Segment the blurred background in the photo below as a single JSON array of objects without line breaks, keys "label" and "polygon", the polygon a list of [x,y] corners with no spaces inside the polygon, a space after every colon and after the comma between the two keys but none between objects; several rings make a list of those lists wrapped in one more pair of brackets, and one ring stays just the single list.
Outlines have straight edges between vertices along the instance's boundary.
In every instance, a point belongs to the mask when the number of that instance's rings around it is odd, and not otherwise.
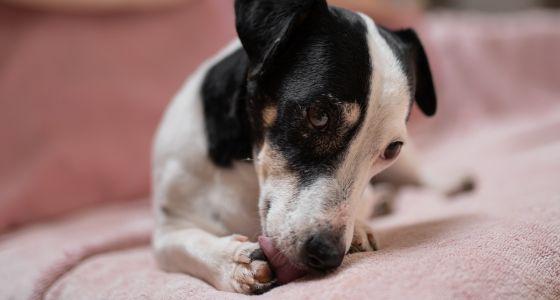
[{"label": "blurred background", "polygon": [[[235,36],[233,6],[231,0],[0,0],[0,215],[0,231],[12,229],[31,221],[43,220],[102,203],[143,199],[146,203],[149,193],[151,140],[165,106],[188,75],[203,60],[209,57]],[[395,28],[411,26],[418,30],[426,46],[435,75],[441,103],[440,116],[427,123],[420,117],[412,130],[414,134],[431,133],[417,143],[420,147],[438,140],[446,134],[457,134],[456,127],[475,129],[481,116],[499,119],[520,112],[515,103],[532,102],[523,109],[523,113],[547,111],[558,98],[560,38],[557,8],[560,0],[331,0],[332,4],[365,12],[382,24]]]}]

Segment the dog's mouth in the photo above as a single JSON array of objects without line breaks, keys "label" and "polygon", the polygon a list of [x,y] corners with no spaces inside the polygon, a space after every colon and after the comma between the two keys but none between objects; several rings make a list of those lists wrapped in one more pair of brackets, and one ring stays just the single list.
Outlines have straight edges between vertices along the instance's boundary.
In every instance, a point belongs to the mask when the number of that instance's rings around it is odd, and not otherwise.
[{"label": "dog's mouth", "polygon": [[285,284],[295,280],[302,277],[308,272],[295,264],[287,257],[280,251],[275,247],[274,243],[271,238],[264,236],[259,236],[258,239],[259,244],[272,268],[276,276],[278,284]]}]

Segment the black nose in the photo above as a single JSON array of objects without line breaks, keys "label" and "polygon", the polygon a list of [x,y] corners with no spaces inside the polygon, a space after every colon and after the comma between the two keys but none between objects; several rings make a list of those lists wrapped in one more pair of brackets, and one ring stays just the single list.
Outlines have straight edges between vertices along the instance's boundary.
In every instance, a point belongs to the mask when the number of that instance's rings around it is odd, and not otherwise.
[{"label": "black nose", "polygon": [[341,264],[345,254],[344,247],[337,236],[329,233],[320,233],[322,234],[317,234],[308,239],[304,246],[303,258],[307,266],[315,270],[321,271],[325,271],[336,268]]}]

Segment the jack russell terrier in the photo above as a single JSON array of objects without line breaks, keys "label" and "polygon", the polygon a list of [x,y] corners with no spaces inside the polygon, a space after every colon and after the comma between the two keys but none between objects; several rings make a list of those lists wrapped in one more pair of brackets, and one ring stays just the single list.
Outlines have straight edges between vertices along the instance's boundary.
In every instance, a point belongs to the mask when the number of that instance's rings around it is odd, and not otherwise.
[{"label": "jack russell terrier", "polygon": [[[406,124],[414,101],[425,115],[432,116],[436,110],[436,97],[428,61],[420,41],[413,30],[391,31],[376,24],[366,15],[327,5],[326,0],[236,0],[235,7],[238,39],[200,67],[188,80],[166,111],[156,136],[153,151],[153,199],[156,222],[153,245],[158,263],[164,270],[189,274],[204,280],[220,290],[250,294],[264,292],[277,284],[289,282],[308,272],[323,272],[337,268],[347,253],[377,250],[372,232],[360,216],[365,191],[374,175],[397,184],[433,185],[418,172],[408,140]],[[446,190],[457,190],[457,186],[449,186]]]}]

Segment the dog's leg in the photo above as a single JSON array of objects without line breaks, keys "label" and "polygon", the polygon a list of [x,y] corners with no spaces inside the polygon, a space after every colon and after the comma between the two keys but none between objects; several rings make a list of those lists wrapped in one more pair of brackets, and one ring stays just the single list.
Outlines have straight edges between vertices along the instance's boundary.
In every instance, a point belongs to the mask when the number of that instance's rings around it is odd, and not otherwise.
[{"label": "dog's leg", "polygon": [[[254,206],[255,214],[257,210],[255,200],[246,208],[242,199],[256,199],[257,191],[251,192],[250,183],[255,184],[254,175],[250,176],[244,173],[254,170],[250,165],[233,170],[219,171],[207,164],[203,170],[211,171],[208,178],[199,172],[196,177],[192,171],[184,168],[184,163],[170,160],[160,164],[154,175],[154,208],[156,223],[153,239],[153,246],[158,263],[164,270],[189,274],[205,281],[220,290],[251,294],[263,292],[272,287],[274,282],[271,270],[258,244],[250,242],[245,235],[231,234],[239,232],[253,236],[258,229],[258,216],[247,215],[249,208]],[[245,220],[256,218],[256,223]],[[222,206],[226,198],[227,204]],[[241,216],[242,220],[236,220]]]},{"label": "dog's leg", "polygon": [[466,175],[452,176],[442,176],[421,170],[414,149],[412,145],[407,145],[402,151],[397,161],[391,166],[373,178],[371,181],[372,186],[375,192],[366,193],[365,195],[376,195],[375,203],[373,211],[373,216],[384,215],[390,213],[393,205],[394,199],[398,193],[399,188],[406,186],[410,186],[425,187],[440,192],[448,197],[451,197],[461,193],[470,191],[474,189],[474,179],[470,176]]},{"label": "dog's leg", "polygon": [[464,174],[460,174],[452,176],[446,176],[425,170],[422,170],[413,145],[409,145],[405,147],[399,158],[394,165],[389,168],[385,171],[381,173],[377,180],[383,181],[385,180],[392,183],[397,187],[408,185],[424,187],[430,188],[440,192],[445,195],[450,197],[463,192],[471,191],[474,187],[474,180],[471,176]]},{"label": "dog's leg", "polygon": [[261,293],[271,288],[274,282],[271,270],[258,244],[250,242],[247,237],[240,235],[232,235],[224,237],[218,237],[195,227],[182,229],[161,229],[155,233],[153,242],[157,260],[160,266],[166,271],[187,273],[204,280],[220,290],[250,294]]},{"label": "dog's leg", "polygon": [[373,233],[372,229],[364,222],[358,219],[355,224],[354,229],[353,239],[348,253],[375,251],[378,249]]}]

